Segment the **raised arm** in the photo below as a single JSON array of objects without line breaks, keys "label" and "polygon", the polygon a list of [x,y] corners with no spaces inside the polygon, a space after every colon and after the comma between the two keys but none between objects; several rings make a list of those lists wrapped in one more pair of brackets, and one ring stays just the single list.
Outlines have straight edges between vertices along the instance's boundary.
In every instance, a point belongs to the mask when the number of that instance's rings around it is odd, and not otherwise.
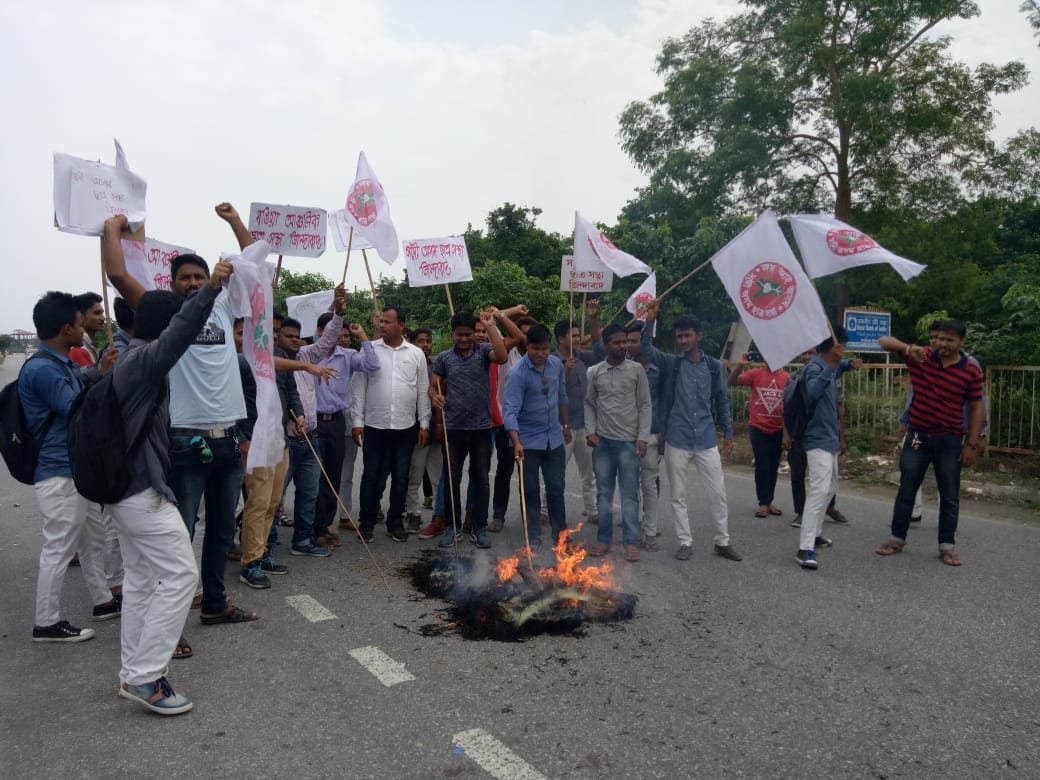
[{"label": "raised arm", "polygon": [[480,313],[480,318],[487,330],[492,349],[489,357],[492,363],[502,364],[506,363],[508,358],[508,351],[494,323],[494,317],[490,310],[485,310]]},{"label": "raised arm", "polygon": [[654,329],[653,324],[656,320],[658,313],[661,300],[657,299],[650,304],[647,310],[647,317],[641,333],[640,342],[640,347],[641,353],[646,360],[660,366],[667,362],[668,355],[662,352],[653,345],[653,333]]},{"label": "raised arm", "polygon": [[350,333],[359,339],[361,350],[350,354],[349,361],[352,372],[361,372],[368,373],[380,370],[381,364],[379,358],[363,327],[360,323],[351,323],[349,327]]},{"label": "raised arm", "polygon": [[249,232],[246,226],[242,221],[236,209],[229,202],[223,202],[214,207],[218,216],[229,224],[239,244],[240,249],[244,249],[256,241]]},{"label": "raised arm", "polygon": [[[517,306],[503,311],[495,307],[489,307],[488,310],[492,315],[495,321],[500,322],[507,335],[502,339],[507,351],[513,347],[524,342],[525,338],[523,333],[511,318],[510,314],[514,312],[519,311],[521,307]],[[527,311],[526,306],[522,307],[524,314]]]},{"label": "raised arm", "polygon": [[102,260],[108,279],[132,309],[136,309],[138,303],[145,290],[139,282],[127,272],[121,241],[122,233],[128,231],[128,221],[126,216],[121,214],[112,217],[105,221],[101,245]]},{"label": "raised arm", "polygon": [[599,325],[598,318],[600,311],[600,302],[598,298],[587,300],[586,308],[589,325],[589,334],[593,345],[601,343],[601,330]]}]

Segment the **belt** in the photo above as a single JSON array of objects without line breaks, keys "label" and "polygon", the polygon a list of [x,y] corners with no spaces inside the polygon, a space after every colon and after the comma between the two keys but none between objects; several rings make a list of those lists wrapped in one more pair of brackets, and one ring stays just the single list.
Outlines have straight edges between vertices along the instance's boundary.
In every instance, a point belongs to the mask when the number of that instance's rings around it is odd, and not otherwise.
[{"label": "belt", "polygon": [[318,413],[316,418],[320,421],[329,422],[343,415],[343,411],[341,410],[330,414],[324,413]]},{"label": "belt", "polygon": [[201,436],[214,439],[228,438],[235,436],[235,428],[233,427],[207,429],[203,428],[171,427],[170,434],[177,436]]}]

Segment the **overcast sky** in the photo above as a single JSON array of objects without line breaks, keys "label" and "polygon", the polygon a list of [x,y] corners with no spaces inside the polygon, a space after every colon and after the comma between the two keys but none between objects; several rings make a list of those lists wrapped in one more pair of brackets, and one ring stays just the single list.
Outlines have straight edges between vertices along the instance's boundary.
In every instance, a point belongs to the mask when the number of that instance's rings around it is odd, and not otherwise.
[{"label": "overcast sky", "polygon": [[[221,200],[231,200],[246,218],[251,200],[341,209],[362,148],[386,189],[401,239],[460,234],[470,222],[481,228],[489,211],[505,202],[542,207],[539,224],[549,231],[571,232],[575,207],[594,220],[611,223],[644,179],[618,147],[617,117],[626,104],[660,90],[653,62],[664,37],[679,35],[708,16],[723,17],[739,8],[727,0],[526,0],[522,2],[386,0],[322,2],[212,1],[144,2],[51,0],[4,4],[0,14],[0,93],[5,112],[0,158],[6,181],[0,196],[7,241],[0,297],[0,332],[32,328],[31,306],[47,289],[100,290],[98,240],[60,233],[52,226],[52,152],[113,162],[113,136],[122,142],[132,169],[148,181],[148,235],[192,248],[210,260],[236,245],[211,208]],[[980,0],[982,17],[942,31],[955,36],[955,55],[972,64],[1020,59],[1040,78],[1040,52],[1016,0]],[[1032,84],[1025,91],[997,100],[999,138],[1035,122],[1040,90]],[[331,247],[320,260],[286,259],[286,267],[341,278],[344,254],[334,252]],[[352,259],[348,284],[367,287],[362,264]],[[400,273],[402,259],[391,269],[370,252],[374,273]]]}]

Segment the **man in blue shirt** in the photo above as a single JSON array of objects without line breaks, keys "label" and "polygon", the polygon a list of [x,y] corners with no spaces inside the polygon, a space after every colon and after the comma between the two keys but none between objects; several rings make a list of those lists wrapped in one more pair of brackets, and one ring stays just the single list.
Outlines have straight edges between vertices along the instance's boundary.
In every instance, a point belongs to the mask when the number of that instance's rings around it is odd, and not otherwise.
[{"label": "man in blue shirt", "polygon": [[566,457],[564,445],[572,440],[568,421],[569,405],[565,382],[563,362],[551,354],[551,335],[546,327],[539,324],[531,327],[527,334],[527,348],[525,356],[512,368],[507,377],[503,403],[503,422],[512,442],[514,458],[521,463],[525,496],[528,543],[533,551],[541,547],[540,526],[541,501],[538,475],[540,469],[545,483],[548,514],[555,546],[562,531],[567,528],[564,499]]},{"label": "man in blue shirt", "polygon": [[[114,603],[104,575],[102,551],[104,539],[86,524],[87,501],[77,493],[73,482],[67,444],[67,418],[72,404],[82,388],[78,366],[67,357],[70,348],[80,346],[83,339],[83,315],[71,294],[49,291],[34,307],[33,318],[40,344],[38,355],[27,361],[18,378],[18,392],[29,429],[41,445],[34,477],[34,487],[43,522],[43,543],[40,554],[33,642],[80,642],[94,637],[93,629],[75,627],[60,619],[60,597],[65,573],[76,549],[81,551],[81,567],[94,604],[103,606]],[[105,612],[95,605],[95,617]]]},{"label": "man in blue shirt", "polygon": [[682,354],[666,355],[652,344],[653,324],[658,315],[659,299],[650,305],[640,344],[642,355],[661,368],[661,412],[665,421],[665,470],[671,490],[671,507],[680,545],[675,557],[687,561],[692,555],[692,538],[686,501],[689,462],[693,460],[697,468],[715,529],[714,551],[732,562],[743,559],[729,543],[727,499],[716,428],[721,426],[724,438],[722,454],[728,456],[733,446],[732,420],[725,379],[720,361],[702,352],[699,345],[703,335],[700,320],[692,315],[679,316],[674,325],[676,340]]}]

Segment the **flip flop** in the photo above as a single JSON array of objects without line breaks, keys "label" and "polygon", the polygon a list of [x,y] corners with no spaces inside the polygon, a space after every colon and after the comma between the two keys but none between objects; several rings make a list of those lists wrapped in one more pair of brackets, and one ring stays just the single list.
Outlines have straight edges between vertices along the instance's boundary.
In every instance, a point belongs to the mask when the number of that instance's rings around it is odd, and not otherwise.
[{"label": "flip flop", "polygon": [[756,510],[754,514],[755,518],[766,518],[769,513],[764,510]]},{"label": "flip flop", "polygon": [[205,625],[214,625],[228,623],[238,623],[254,621],[258,619],[258,615],[252,612],[248,613],[236,606],[229,605],[222,613],[215,615],[210,615],[200,614],[200,622]]},{"label": "flip flop", "polygon": [[178,641],[172,656],[173,660],[181,660],[189,658],[193,656],[193,651],[187,640],[182,636]]},{"label": "flip flop", "polygon": [[774,516],[780,516],[783,514],[782,510],[775,507],[770,506],[768,510],[768,514]]}]

